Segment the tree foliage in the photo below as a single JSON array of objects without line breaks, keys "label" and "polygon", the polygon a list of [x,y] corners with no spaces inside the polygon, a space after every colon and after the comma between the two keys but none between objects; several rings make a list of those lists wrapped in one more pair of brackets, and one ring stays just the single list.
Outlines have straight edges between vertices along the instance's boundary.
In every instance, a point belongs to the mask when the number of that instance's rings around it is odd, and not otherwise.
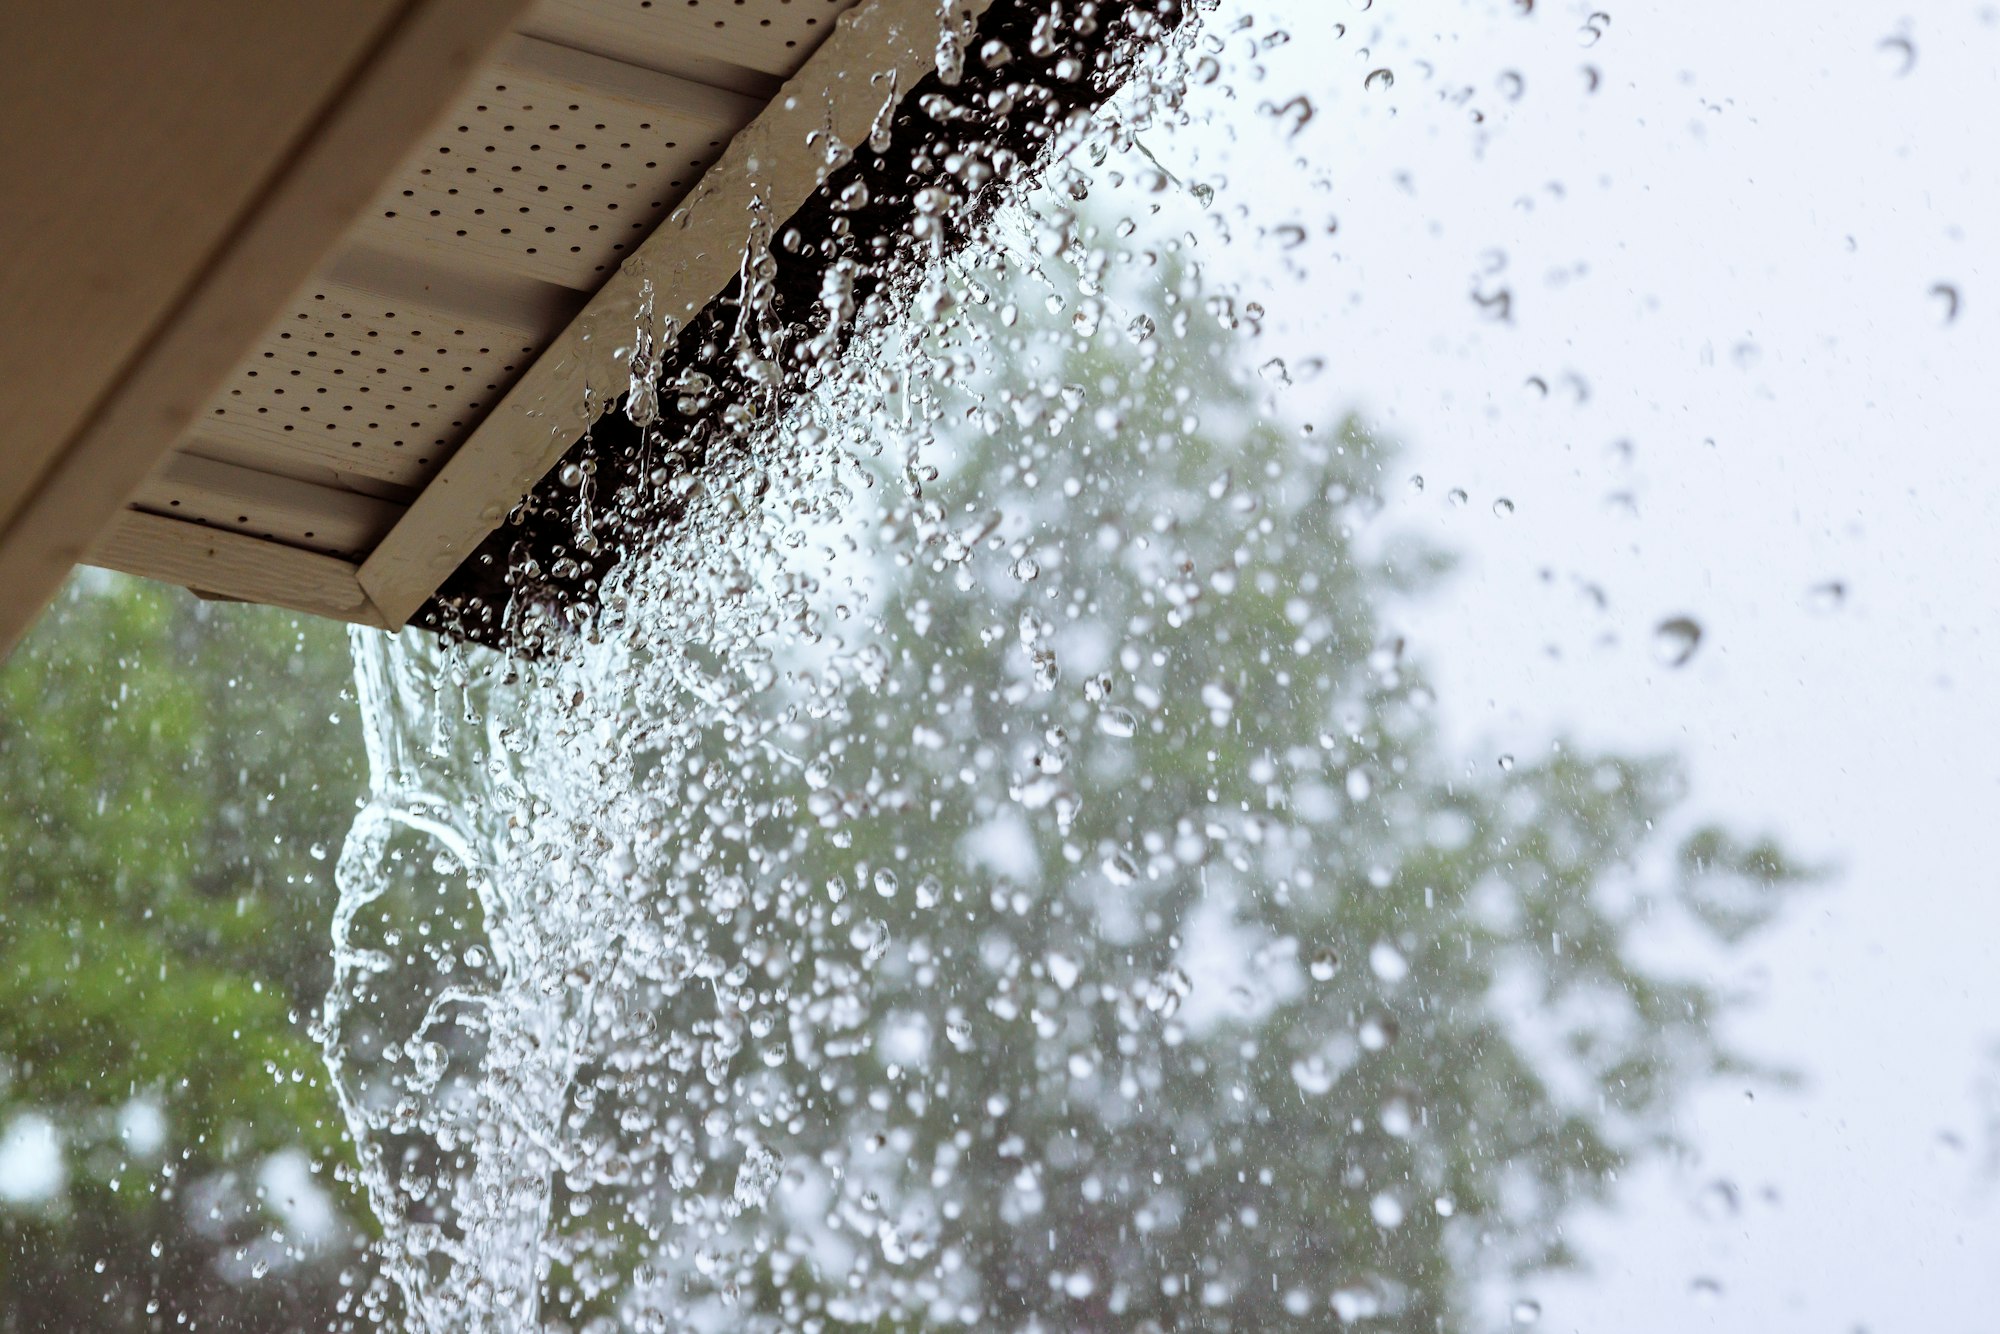
[{"label": "tree foliage", "polygon": [[349,665],[339,631],[260,609],[227,608],[120,577],[82,571],[0,675],[0,1127],[30,1113],[58,1127],[64,1185],[52,1198],[0,1205],[0,1329],[167,1329],[183,1318],[213,1330],[291,1330],[298,1307],[329,1303],[346,1239],[296,1237],[280,1242],[288,1209],[261,1194],[260,1167],[285,1149],[322,1159],[339,1145],[338,1120],[318,1081],[318,1054],[294,1020],[323,990],[329,846],[338,846],[360,778],[352,725],[336,722]]}]

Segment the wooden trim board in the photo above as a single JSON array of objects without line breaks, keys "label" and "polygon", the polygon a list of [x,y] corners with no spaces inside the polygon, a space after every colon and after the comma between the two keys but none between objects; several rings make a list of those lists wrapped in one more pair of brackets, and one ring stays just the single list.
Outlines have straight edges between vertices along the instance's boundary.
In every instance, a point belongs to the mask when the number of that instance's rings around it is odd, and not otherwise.
[{"label": "wooden trim board", "polygon": [[184,446],[170,455],[130,499],[131,509],[185,522],[203,524],[278,545],[360,560],[393,527],[405,507],[397,502],[343,487],[330,486],[237,465],[192,452]]},{"label": "wooden trim board", "polygon": [[205,597],[277,605],[335,619],[382,628],[395,628],[370,603],[358,580],[358,567],[350,562],[196,524],[134,511],[120,513],[91,552],[89,564],[180,584]]}]

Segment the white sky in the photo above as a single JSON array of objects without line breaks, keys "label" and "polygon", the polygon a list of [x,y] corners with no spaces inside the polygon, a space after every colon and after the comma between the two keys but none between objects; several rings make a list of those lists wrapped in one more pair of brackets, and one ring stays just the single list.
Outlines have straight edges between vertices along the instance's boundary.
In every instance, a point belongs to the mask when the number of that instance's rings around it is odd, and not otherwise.
[{"label": "white sky", "polygon": [[[1228,0],[1208,31],[1228,36],[1221,80],[1189,99],[1198,124],[1144,137],[1175,174],[1218,187],[1208,215],[1183,198],[1161,226],[1201,234],[1206,262],[1269,311],[1257,354],[1327,363],[1295,406],[1358,405],[1408,447],[1385,526],[1420,533],[1466,557],[1446,592],[1406,608],[1398,624],[1440,687],[1442,713],[1468,755],[1528,754],[1560,734],[1603,745],[1671,747],[1693,770],[1692,805],[1840,869],[1722,977],[1762,996],[1731,1028],[1737,1042],[1803,1070],[1804,1090],[1717,1088],[1693,1104],[1690,1160],[1629,1181],[1616,1215],[1588,1219],[1578,1234],[1596,1272],[1536,1287],[1546,1330],[1986,1330],[2000,1304],[2000,1182],[1981,1185],[1987,1128],[1974,1091],[1988,1046],[2000,1041],[2000,688],[1995,679],[2000,578],[2000,308],[1994,230],[2000,223],[2000,10],[1985,4],[1726,3],[1515,4]],[[1652,627],[1677,614],[1704,626],[1698,654],[1678,671],[1657,662]],[[1304,93],[1316,112],[1294,138],[1268,110]],[[1720,1178],[1740,1189],[1742,1211],[1717,1217],[1702,1188]],[[1493,322],[1471,299],[1507,287],[1513,320]],[[1848,590],[1837,609],[1813,608],[1809,591],[1831,580]],[[1293,221],[1312,239],[1285,252],[1277,228]],[[1251,42],[1276,28],[1292,41],[1251,55]],[[1392,89],[1363,87],[1375,68],[1394,71]],[[1961,296],[1949,323],[1939,282]]]}]

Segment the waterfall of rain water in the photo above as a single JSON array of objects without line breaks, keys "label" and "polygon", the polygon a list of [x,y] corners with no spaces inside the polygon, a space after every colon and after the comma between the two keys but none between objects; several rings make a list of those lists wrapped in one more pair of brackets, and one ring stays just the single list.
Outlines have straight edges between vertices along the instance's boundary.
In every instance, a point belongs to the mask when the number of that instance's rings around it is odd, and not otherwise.
[{"label": "waterfall of rain water", "polygon": [[[1675,795],[1671,766],[1574,750],[1474,770],[1440,742],[1422,669],[1380,617],[1443,564],[1378,529],[1395,447],[1323,397],[1324,356],[1259,344],[1277,286],[1229,282],[1232,228],[1296,249],[1334,236],[1331,219],[1293,220],[1303,195],[1225,195],[1168,160],[1197,86],[1214,139],[1247,133],[1239,101],[1290,35],[1250,18],[1152,43],[1125,100],[1088,123],[1025,90],[972,86],[1014,54],[947,30],[939,60],[964,82],[911,96],[932,123],[1038,115],[1043,166],[963,140],[930,156],[958,185],[924,187],[885,258],[847,223],[868,205],[844,189],[820,242],[754,214],[738,292],[698,374],[636,330],[635,360],[668,359],[662,394],[628,394],[646,467],[595,455],[562,467],[560,528],[580,549],[650,523],[595,590],[557,615],[524,592],[510,609],[526,651],[508,658],[411,634],[354,636],[373,787],[340,860],[332,984],[319,1032],[381,1238],[353,1313],[422,1330],[1334,1327],[1371,1317],[1422,1331],[1466,1329],[1474,1278],[1547,1264],[1567,1209],[1653,1143],[1676,1088],[1729,1060],[1710,1032],[1713,997],[1626,956],[1624,929],[1686,909],[1695,931],[1749,931],[1771,911],[1784,859],[1710,831],[1677,858],[1650,853]],[[1037,2],[1024,48],[1061,80],[1102,7]],[[810,313],[772,308],[778,257],[828,245]],[[1304,98],[1267,97],[1260,109],[1286,146],[1311,117]],[[1524,977],[1546,987],[1530,1032],[1494,999]],[[985,215],[976,183],[1008,193]]]},{"label": "waterfall of rain water", "polygon": [[[355,651],[375,789],[343,853],[335,933],[337,976],[324,1016],[327,1049],[394,1276],[423,1328],[531,1326],[547,1266],[572,1260],[551,1228],[552,1209],[578,1217],[614,1196],[657,1237],[702,1238],[769,1194],[777,1154],[762,1142],[796,1110],[745,1087],[738,1056],[769,1039],[785,993],[759,994],[749,977],[771,945],[716,934],[744,906],[805,928],[844,924],[850,911],[799,884],[757,885],[777,864],[754,839],[785,841],[806,812],[778,793],[812,779],[786,742],[801,706],[771,667],[774,651],[798,656],[852,608],[827,606],[828,586],[786,556],[799,535],[847,514],[859,468],[827,432],[808,426],[775,431],[772,445],[712,470],[681,528],[621,571],[593,634],[547,660],[517,665],[469,658],[412,631],[397,639],[357,631]],[[839,685],[812,694],[817,725],[838,728],[846,702]],[[762,1046],[753,1069],[784,1064],[783,1046]],[[667,1196],[639,1201],[633,1188],[665,1182]],[[676,1031],[660,1031],[655,1016],[672,1010]]]},{"label": "waterfall of rain water", "polygon": [[[609,578],[584,628],[547,627],[518,660],[409,633],[352,636],[373,787],[339,861],[333,983],[318,1028],[369,1205],[381,1227],[379,1275],[357,1309],[426,1330],[536,1330],[554,1309],[618,1311],[619,1328],[666,1329],[747,1298],[772,1241],[759,1216],[826,1105],[863,1094],[870,973],[892,944],[878,905],[897,881],[887,865],[821,880],[795,871],[853,843],[852,824],[916,794],[831,782],[843,734],[887,670],[871,579],[943,540],[962,562],[981,535],[958,532],[920,492],[944,406],[932,328],[893,318],[896,301],[854,309],[851,263],[829,277],[825,327],[802,332],[810,391],[775,413],[773,357],[785,338],[768,320],[768,220],[753,214],[733,343],[748,412],[716,404],[729,435],[696,469],[651,477],[680,507],[677,523],[639,543]],[[948,257],[940,214],[969,209],[967,197],[919,197],[905,241],[878,273],[886,290],[937,314],[964,302],[996,255]],[[1164,45],[1138,95],[1086,133],[1074,121],[1047,126],[1047,137],[1104,151],[1171,85]],[[1097,36],[1088,5],[1035,26],[1043,58]],[[830,1301],[853,1318],[900,1308],[908,1298],[841,1282]],[[964,60],[961,24],[945,25],[939,67]],[[636,424],[651,429],[658,409],[646,391],[631,396]],[[903,1259],[936,1246],[920,1237],[881,1243]],[[860,1223],[842,1203],[820,1225],[833,1233]],[[862,325],[840,357],[844,322]],[[992,171],[995,190],[1023,168]]]}]

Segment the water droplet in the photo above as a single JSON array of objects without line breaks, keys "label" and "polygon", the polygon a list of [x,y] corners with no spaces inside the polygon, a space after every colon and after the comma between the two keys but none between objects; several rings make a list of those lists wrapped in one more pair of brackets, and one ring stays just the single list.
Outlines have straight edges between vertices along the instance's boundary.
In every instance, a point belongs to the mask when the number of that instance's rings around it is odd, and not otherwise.
[{"label": "water droplet", "polygon": [[1314,953],[1309,963],[1309,975],[1316,981],[1323,982],[1330,981],[1338,971],[1339,959],[1336,951],[1331,948],[1324,948]]},{"label": "water droplet", "polygon": [[1381,1313],[1383,1303],[1379,1294],[1368,1286],[1350,1285],[1335,1290],[1329,1297],[1329,1302],[1340,1325],[1344,1327],[1374,1318]]},{"label": "water droplet", "polygon": [[1273,115],[1281,121],[1290,123],[1287,138],[1295,138],[1313,118],[1315,108],[1307,97],[1300,95],[1292,98],[1284,104],[1274,109]]},{"label": "water droplet", "polygon": [[1510,1318],[1515,1326],[1526,1326],[1536,1324],[1542,1316],[1542,1307],[1538,1301],[1524,1298],[1516,1301],[1511,1307]]},{"label": "water droplet", "polygon": [[884,868],[874,872],[873,885],[878,895],[883,898],[892,898],[896,895],[899,885],[898,878],[893,871]]},{"label": "water droplet", "polygon": [[1656,659],[1664,665],[1677,668],[1687,663],[1697,651],[1703,636],[1703,629],[1696,620],[1686,616],[1674,616],[1661,621],[1654,630],[1654,651]]},{"label": "water droplet", "polygon": [[1363,1049],[1370,1052],[1378,1052],[1387,1048],[1395,1039],[1399,1030],[1394,1017],[1383,1014],[1371,1014],[1363,1019],[1357,1029],[1357,1036]]},{"label": "water droplet", "polygon": [[1364,80],[1364,88],[1373,91],[1386,91],[1392,88],[1395,82],[1395,76],[1389,68],[1378,68],[1368,73]]},{"label": "water droplet", "polygon": [[1914,67],[1916,56],[1914,44],[1907,36],[1893,35],[1880,40],[1876,48],[1882,68],[1893,77],[1903,77],[1908,75]]},{"label": "water droplet", "polygon": [[1806,602],[1809,609],[1818,614],[1829,614],[1839,611],[1844,605],[1848,590],[1843,580],[1829,580],[1814,585],[1807,591]]},{"label": "water droplet", "polygon": [[1386,940],[1380,940],[1370,948],[1369,961],[1371,970],[1379,980],[1392,985],[1401,981],[1409,974],[1408,960],[1394,944]]},{"label": "water droplet", "polygon": [[1736,1216],[1740,1212],[1741,1192],[1734,1182],[1723,1178],[1718,1178],[1705,1185],[1696,1196],[1693,1207],[1697,1215],[1706,1221],[1719,1222]]},{"label": "water droplet", "polygon": [[1955,285],[1943,282],[1937,282],[1929,290],[1930,296],[1937,301],[1942,312],[1941,323],[1948,325],[1956,321],[1960,311],[1961,301],[1959,292]]},{"label": "water droplet", "polygon": [[1504,497],[1494,500],[1491,510],[1496,517],[1505,518],[1511,516],[1515,511],[1515,506],[1511,499]]},{"label": "water droplet", "polygon": [[1323,1056],[1315,1054],[1295,1060],[1290,1067],[1290,1072],[1295,1083],[1302,1092],[1310,1096],[1323,1096],[1333,1088],[1338,1079],[1338,1072]]},{"label": "water droplet", "polygon": [[1471,293],[1471,299],[1484,317],[1498,323],[1511,323],[1512,305],[1511,288],[1500,287],[1490,293],[1482,292],[1476,289]]}]

